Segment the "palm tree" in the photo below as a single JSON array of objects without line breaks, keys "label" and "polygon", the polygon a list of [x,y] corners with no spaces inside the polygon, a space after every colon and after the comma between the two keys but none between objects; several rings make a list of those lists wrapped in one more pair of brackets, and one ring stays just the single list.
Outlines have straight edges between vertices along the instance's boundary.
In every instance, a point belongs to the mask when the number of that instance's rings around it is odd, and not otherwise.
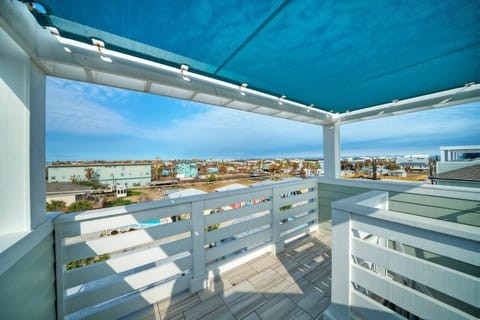
[{"label": "palm tree", "polygon": [[86,171],[85,176],[86,180],[90,181],[93,177],[94,177],[95,173],[94,169],[89,167],[90,168],[86,168],[85,171]]},{"label": "palm tree", "polygon": [[70,178],[72,184],[77,184],[78,182],[78,177],[76,175],[72,175]]}]

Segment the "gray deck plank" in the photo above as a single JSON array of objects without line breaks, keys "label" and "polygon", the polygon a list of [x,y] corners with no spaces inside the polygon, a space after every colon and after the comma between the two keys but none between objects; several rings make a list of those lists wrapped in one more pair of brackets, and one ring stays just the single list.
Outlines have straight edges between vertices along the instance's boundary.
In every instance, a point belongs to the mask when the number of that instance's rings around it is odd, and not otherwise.
[{"label": "gray deck plank", "polygon": [[317,232],[312,235],[297,240],[287,245],[284,251],[276,256],[265,254],[249,262],[222,274],[216,279],[210,283],[209,288],[195,294],[184,292],[170,299],[156,303],[156,307],[137,313],[138,317],[132,316],[129,320],[154,320],[163,319],[186,320],[204,319],[213,320],[304,319],[321,319],[322,312],[329,306],[331,294],[331,251],[330,246],[331,236]]}]

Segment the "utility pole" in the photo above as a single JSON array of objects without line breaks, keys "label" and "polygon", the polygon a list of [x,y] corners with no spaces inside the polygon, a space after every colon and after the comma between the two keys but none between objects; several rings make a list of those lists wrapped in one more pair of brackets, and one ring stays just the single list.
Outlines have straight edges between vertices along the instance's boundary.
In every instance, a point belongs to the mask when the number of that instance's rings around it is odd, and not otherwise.
[{"label": "utility pole", "polygon": [[373,180],[377,180],[377,168],[376,159],[374,156],[373,161]]}]

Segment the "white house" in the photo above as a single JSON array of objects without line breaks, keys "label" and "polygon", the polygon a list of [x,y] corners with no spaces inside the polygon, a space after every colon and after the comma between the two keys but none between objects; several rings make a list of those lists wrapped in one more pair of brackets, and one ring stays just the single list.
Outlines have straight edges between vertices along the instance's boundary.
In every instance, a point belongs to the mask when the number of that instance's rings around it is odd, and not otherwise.
[{"label": "white house", "polygon": [[396,164],[404,168],[408,167],[412,170],[428,170],[429,168],[429,159],[430,159],[429,155],[405,155],[404,157],[400,157],[396,158]]},{"label": "white house", "polygon": [[93,187],[82,186],[77,184],[73,184],[69,182],[53,182],[46,184],[46,202],[55,201],[64,201],[67,206],[79,200],[86,199],[91,192]]}]

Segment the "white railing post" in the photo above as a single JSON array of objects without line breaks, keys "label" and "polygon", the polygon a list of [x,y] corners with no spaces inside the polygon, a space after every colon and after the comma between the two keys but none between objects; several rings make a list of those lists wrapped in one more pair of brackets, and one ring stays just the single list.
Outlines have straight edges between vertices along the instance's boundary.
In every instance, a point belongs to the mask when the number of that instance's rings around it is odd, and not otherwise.
[{"label": "white railing post", "polygon": [[192,278],[190,281],[190,291],[193,293],[197,292],[203,289],[206,285],[207,276],[206,271],[206,267],[205,250],[204,246],[205,242],[205,227],[204,208],[205,204],[204,201],[194,201],[192,204],[191,220],[192,246]]},{"label": "white railing post", "polygon": [[312,192],[314,195],[313,202],[317,203],[316,204],[316,208],[315,210],[316,214],[316,218],[313,225],[309,228],[309,231],[310,233],[319,232],[320,228],[319,223],[319,203],[318,186],[318,182],[313,186],[312,187]]},{"label": "white railing post", "polygon": [[272,217],[272,225],[271,229],[272,235],[272,255],[276,255],[284,250],[284,242],[280,236],[280,209],[279,205],[280,201],[280,194],[278,188],[273,187],[272,190],[272,213],[271,211]]},{"label": "white railing post", "polygon": [[54,247],[55,255],[56,295],[57,319],[64,319],[65,314],[64,312],[65,308],[64,297],[65,299],[64,278],[64,260],[63,255],[64,251],[63,248],[63,244],[62,225],[53,223],[54,229]]},{"label": "white railing post", "polygon": [[332,287],[331,306],[325,313],[326,319],[349,319],[350,313],[351,273],[351,230],[350,213],[336,209],[332,209]]}]

